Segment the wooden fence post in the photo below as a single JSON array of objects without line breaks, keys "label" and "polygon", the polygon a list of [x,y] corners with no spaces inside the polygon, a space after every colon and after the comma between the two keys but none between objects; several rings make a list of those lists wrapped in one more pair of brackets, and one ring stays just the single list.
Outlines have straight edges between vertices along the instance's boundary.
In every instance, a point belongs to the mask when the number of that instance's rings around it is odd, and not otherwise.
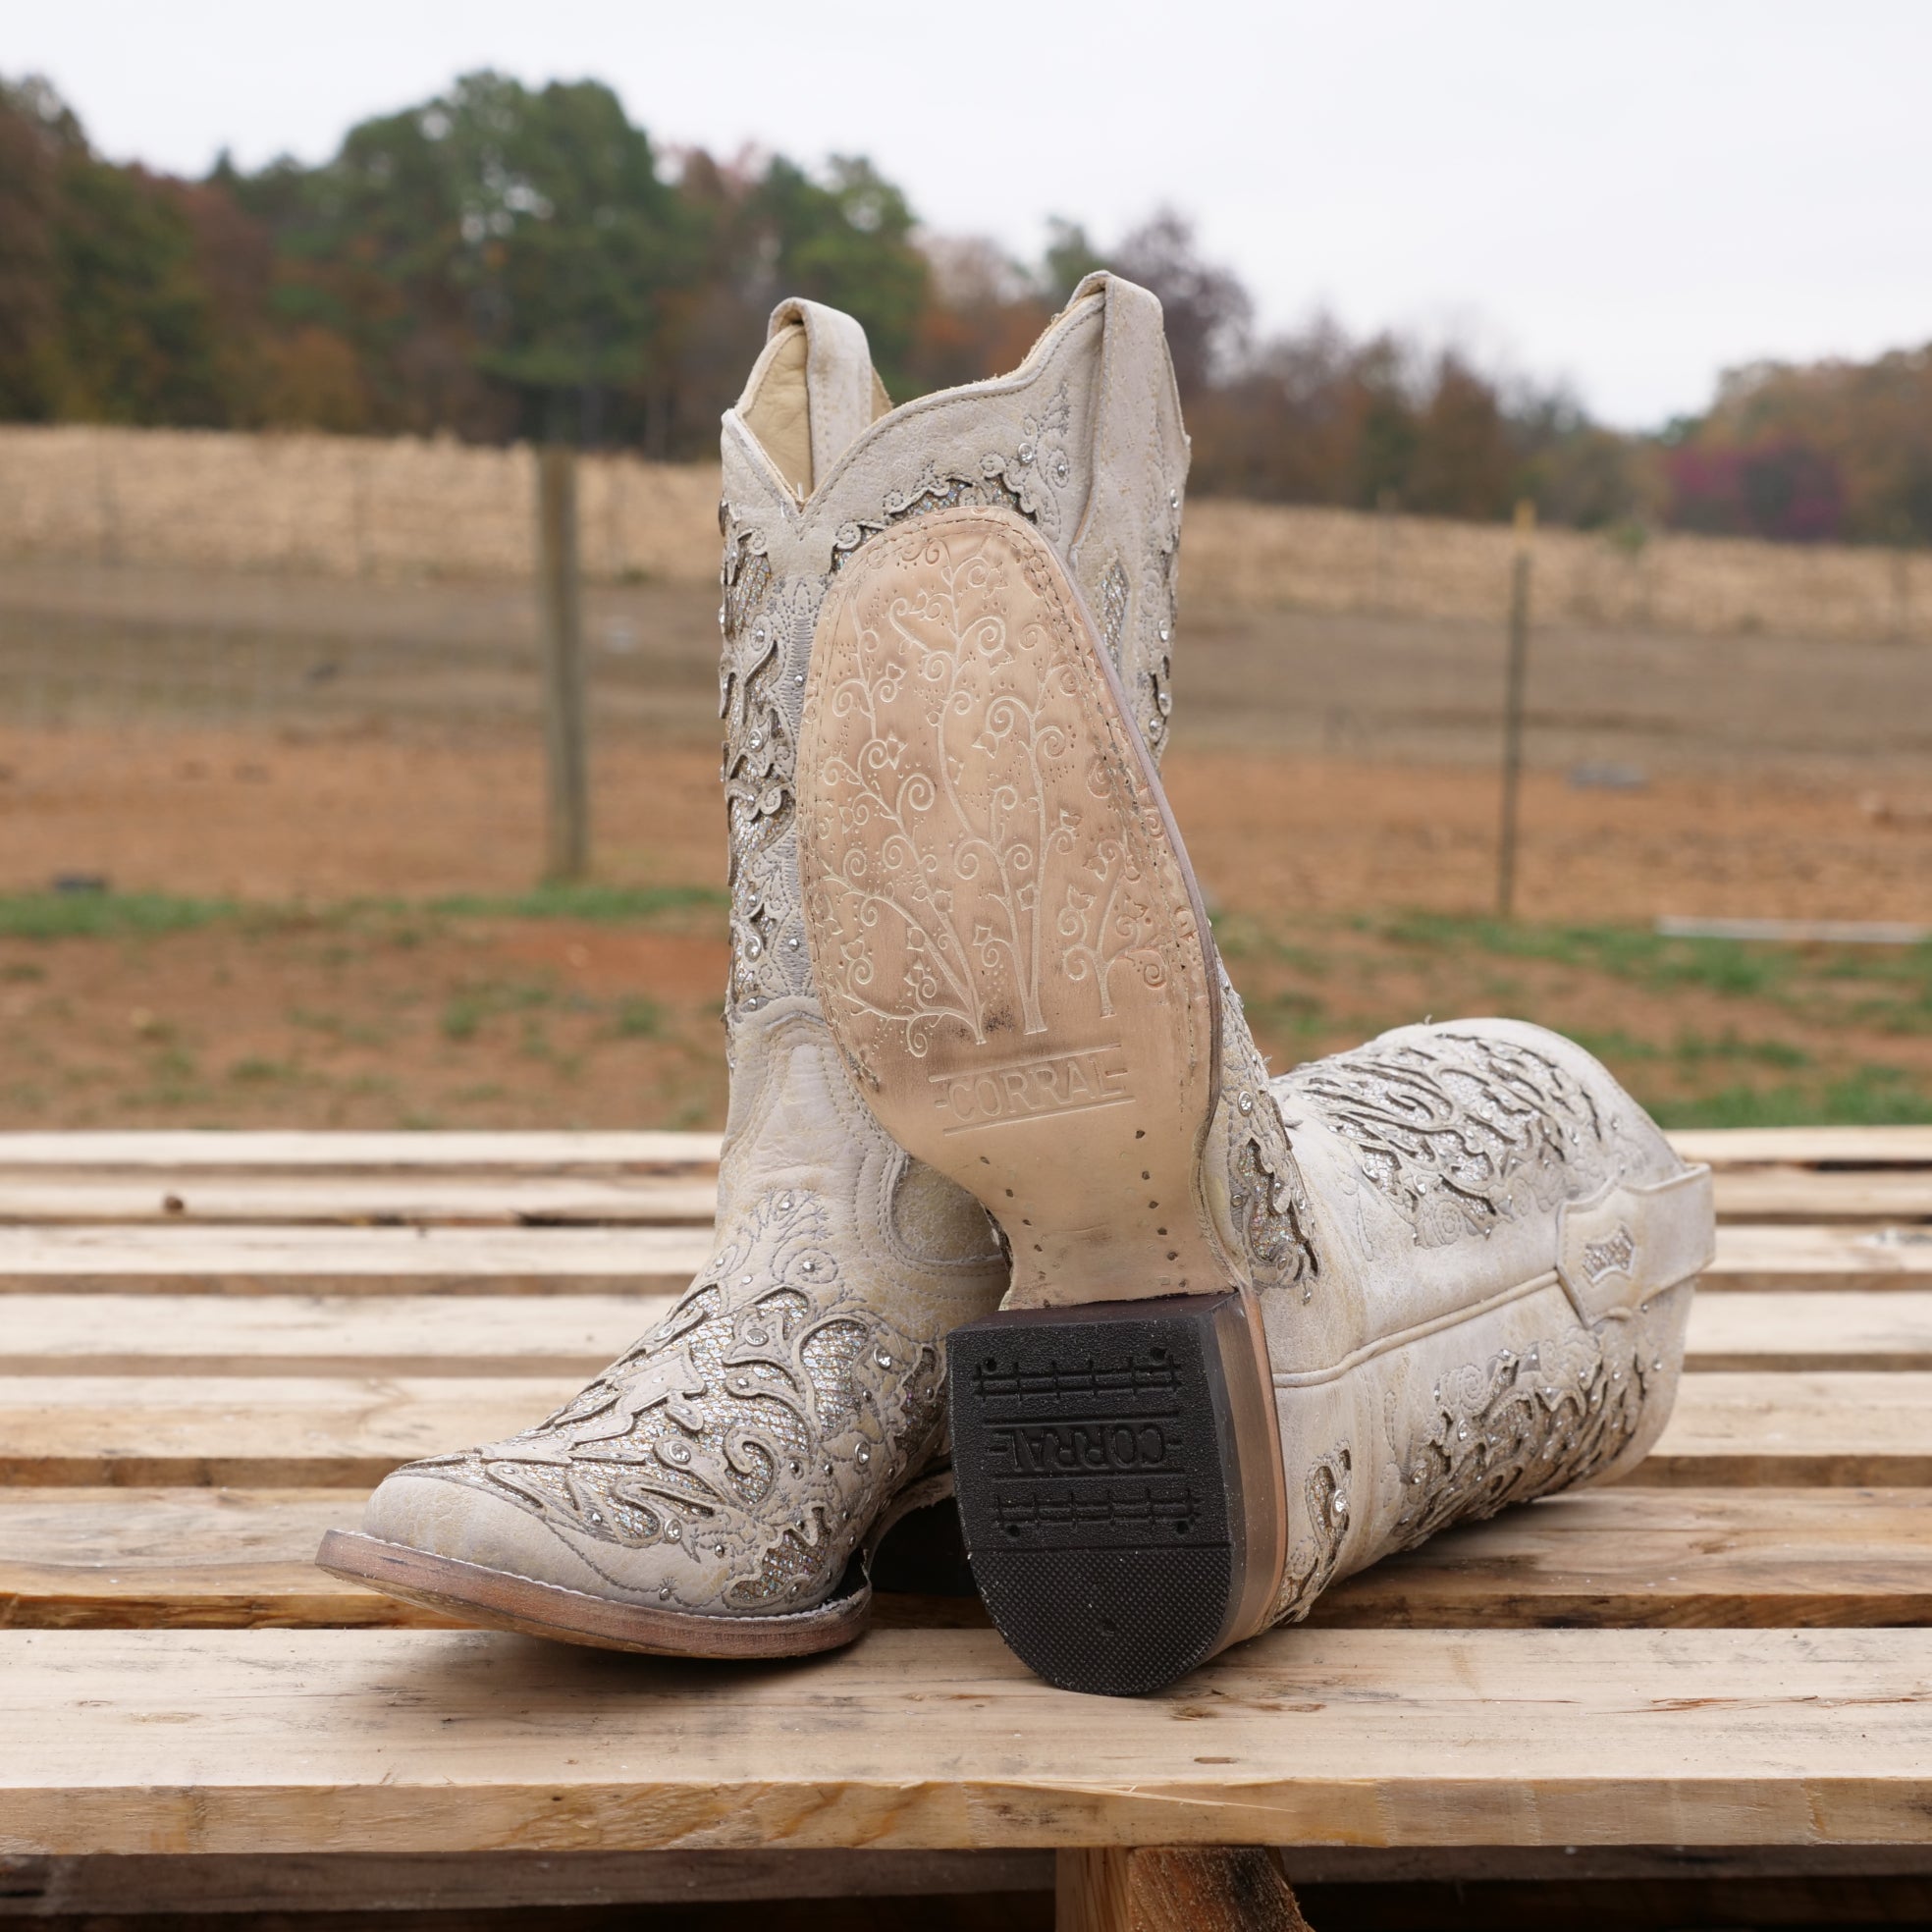
[{"label": "wooden fence post", "polygon": [[1519,502],[1516,511],[1517,546],[1513,565],[1508,639],[1508,658],[1504,728],[1502,813],[1498,859],[1497,917],[1507,922],[1514,914],[1524,706],[1528,649],[1530,583],[1530,541],[1535,525],[1534,504],[1526,499]]},{"label": "wooden fence post", "polygon": [[589,844],[585,680],[582,638],[575,451],[566,445],[547,444],[538,453],[539,560],[547,781],[546,879],[557,882],[581,880],[588,868]]}]

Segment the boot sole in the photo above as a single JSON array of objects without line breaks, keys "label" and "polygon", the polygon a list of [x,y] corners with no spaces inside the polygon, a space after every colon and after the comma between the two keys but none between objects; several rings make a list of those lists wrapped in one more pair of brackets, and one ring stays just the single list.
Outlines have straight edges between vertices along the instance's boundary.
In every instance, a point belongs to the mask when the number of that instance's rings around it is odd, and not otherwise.
[{"label": "boot sole", "polygon": [[714,1617],[629,1604],[452,1558],[432,1554],[352,1531],[333,1530],[325,1534],[314,1561],[328,1574],[451,1617],[456,1621],[593,1647],[661,1656],[741,1660],[810,1655],[845,1645],[863,1634],[871,1619],[872,1590],[866,1583],[813,1610],[756,1617]]},{"label": "boot sole", "polygon": [[[807,937],[827,1017],[876,1116],[902,1147],[972,1192],[1001,1224],[1014,1260],[1006,1310],[948,1338],[955,1472],[969,1559],[995,1624],[1023,1660],[1051,1683],[1122,1693],[1154,1688],[1262,1624],[1281,1569],[1284,1508],[1265,1349],[1242,1261],[1225,1250],[1201,1193],[1201,1154],[1218,1091],[1219,995],[1211,937],[1183,846],[1097,629],[1049,547],[1013,511],[974,508],[936,512],[867,543],[833,580],[816,629],[800,732],[798,828]],[[1171,1405],[1157,1420],[1142,1409],[1150,1371]],[[1151,1452],[1156,1421],[1166,1462],[1133,1460],[1135,1431]]]}]

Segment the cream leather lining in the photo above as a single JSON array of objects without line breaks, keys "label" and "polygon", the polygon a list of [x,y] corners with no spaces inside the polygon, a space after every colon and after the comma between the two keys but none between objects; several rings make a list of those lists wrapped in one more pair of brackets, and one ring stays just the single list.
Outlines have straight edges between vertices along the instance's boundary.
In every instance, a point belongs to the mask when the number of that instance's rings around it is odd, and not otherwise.
[{"label": "cream leather lining", "polygon": [[767,346],[746,386],[752,401],[740,410],[741,417],[784,481],[801,500],[810,495],[813,485],[806,331],[803,323],[792,323],[778,332]]}]

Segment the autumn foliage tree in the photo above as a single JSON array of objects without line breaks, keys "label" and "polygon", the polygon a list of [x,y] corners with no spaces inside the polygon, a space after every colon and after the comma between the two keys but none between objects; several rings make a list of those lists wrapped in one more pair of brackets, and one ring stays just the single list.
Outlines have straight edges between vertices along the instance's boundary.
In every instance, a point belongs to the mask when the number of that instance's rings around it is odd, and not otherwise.
[{"label": "autumn foliage tree", "polygon": [[1791,539],[1932,540],[1932,348],[1861,364],[1749,368],[1727,378],[1709,413],[1654,440],[1595,425],[1568,395],[1499,378],[1453,346],[1429,349],[1390,333],[1362,339],[1320,315],[1291,331],[1264,333],[1239,277],[1204,252],[1188,220],[1165,209],[1105,246],[1074,221],[1054,222],[1039,261],[1017,262],[991,242],[923,232],[903,192],[858,155],[809,170],[781,156],[721,157],[656,145],[608,86],[589,80],[534,87],[487,71],[462,77],[431,100],[357,124],[327,162],[241,170],[224,158],[203,181],[178,181],[95,155],[75,116],[45,81],[0,82],[0,418],[453,435],[481,442],[555,435],[673,459],[706,454],[781,295],[803,295],[854,312],[896,400],[1010,369],[1086,272],[1110,265],[1159,295],[1194,444],[1193,488],[1264,500],[1493,520],[1527,494],[1547,519],[1587,528],[1667,520],[1686,528]]}]

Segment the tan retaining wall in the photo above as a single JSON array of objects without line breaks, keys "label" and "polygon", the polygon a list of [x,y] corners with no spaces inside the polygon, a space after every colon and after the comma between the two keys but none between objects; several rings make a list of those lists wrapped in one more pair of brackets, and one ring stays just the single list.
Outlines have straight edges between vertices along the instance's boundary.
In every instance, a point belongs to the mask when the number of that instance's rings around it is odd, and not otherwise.
[{"label": "tan retaining wall", "polygon": [[[532,567],[534,476],[531,452],[404,440],[16,426],[0,428],[0,552],[364,577],[522,575]],[[1599,537],[1547,529],[1534,536],[1534,609],[1539,619],[1716,634],[1759,630],[1832,637],[1898,636],[1932,642],[1932,553],[1658,536],[1633,550]],[[1514,540],[1509,529],[1432,519],[1202,500],[1189,507],[1184,554],[1187,590],[1197,603],[1492,620],[1504,611]],[[599,456],[582,462],[579,523],[586,570],[603,579],[640,573],[672,581],[711,582],[717,565],[716,470]]]}]

